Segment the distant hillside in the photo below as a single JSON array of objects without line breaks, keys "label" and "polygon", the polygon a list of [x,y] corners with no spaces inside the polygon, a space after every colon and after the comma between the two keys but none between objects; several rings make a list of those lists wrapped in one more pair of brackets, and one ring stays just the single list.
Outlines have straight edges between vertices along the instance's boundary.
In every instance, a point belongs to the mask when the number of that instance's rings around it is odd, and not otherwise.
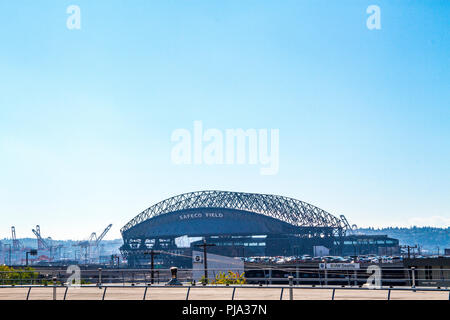
[{"label": "distant hillside", "polygon": [[358,229],[357,232],[362,234],[383,235],[387,235],[393,238],[399,239],[401,245],[409,245],[413,246],[417,244],[422,248],[432,253],[437,253],[439,247],[440,254],[443,254],[445,248],[450,248],[450,228],[419,227],[412,227],[410,228],[380,228],[382,229],[366,228]]}]

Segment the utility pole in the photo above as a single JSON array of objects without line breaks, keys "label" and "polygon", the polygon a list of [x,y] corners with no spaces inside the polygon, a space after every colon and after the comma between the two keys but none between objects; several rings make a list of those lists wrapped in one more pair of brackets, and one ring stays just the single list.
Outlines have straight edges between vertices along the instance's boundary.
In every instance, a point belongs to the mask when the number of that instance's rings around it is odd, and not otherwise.
[{"label": "utility pole", "polygon": [[208,279],[207,262],[207,247],[217,246],[214,244],[210,244],[206,242],[206,238],[203,239],[203,244],[199,245],[196,245],[196,247],[201,247],[203,248],[204,262],[204,275],[206,284],[208,283]]},{"label": "utility pole", "polygon": [[157,255],[161,254],[161,252],[160,251],[156,251],[152,249],[151,251],[144,252],[144,254],[149,254],[151,257],[151,284],[154,284],[154,256]]},{"label": "utility pole", "polygon": [[419,247],[417,245],[413,246],[405,245],[400,247],[401,248],[406,248],[408,251],[407,250],[408,254],[408,259],[410,259],[410,249],[415,249]]}]

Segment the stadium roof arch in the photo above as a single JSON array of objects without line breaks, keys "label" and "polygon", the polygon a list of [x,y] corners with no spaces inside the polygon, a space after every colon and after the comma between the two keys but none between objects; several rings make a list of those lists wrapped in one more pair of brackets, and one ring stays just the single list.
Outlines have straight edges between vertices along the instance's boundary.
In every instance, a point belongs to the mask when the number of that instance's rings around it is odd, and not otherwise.
[{"label": "stadium roof arch", "polygon": [[[129,221],[121,230],[123,239],[133,237],[146,237],[150,234],[160,233],[173,235],[181,230],[186,231],[186,235],[199,236],[192,229],[192,221],[182,221],[177,218],[192,217],[205,216],[205,212],[219,212],[226,213],[228,221],[224,220],[217,224],[196,221],[196,229],[217,229],[216,225],[228,226],[228,233],[231,228],[238,229],[245,229],[249,232],[258,232],[264,230],[292,231],[304,228],[325,229],[331,230],[335,233],[345,233],[347,226],[345,221],[313,205],[296,199],[275,195],[211,190],[209,191],[200,191],[181,194],[162,201],[148,208]],[[252,224],[265,227],[249,226]],[[168,217],[177,215],[176,219]],[[232,218],[236,221],[230,222]],[[196,216],[195,213],[201,213]],[[177,227],[173,227],[176,223]]]}]

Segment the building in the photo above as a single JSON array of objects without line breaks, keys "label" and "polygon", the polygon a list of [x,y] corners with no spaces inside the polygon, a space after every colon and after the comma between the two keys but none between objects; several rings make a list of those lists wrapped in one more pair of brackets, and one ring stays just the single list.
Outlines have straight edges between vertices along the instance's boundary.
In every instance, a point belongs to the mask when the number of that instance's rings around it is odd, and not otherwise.
[{"label": "building", "polygon": [[209,279],[215,279],[221,273],[228,274],[231,270],[231,272],[240,274],[244,273],[244,261],[238,258],[234,258],[208,253],[207,258],[207,271],[205,268],[203,252],[193,250],[192,255],[192,279],[196,281],[196,282],[200,282],[204,276],[206,270]]},{"label": "building", "polygon": [[[436,258],[413,258],[404,260],[404,266],[410,273],[414,272],[415,286],[431,286],[450,287],[450,257],[438,257]],[[409,275],[410,279],[412,279],[412,275]]]},{"label": "building", "polygon": [[[130,267],[148,266],[150,262],[150,250],[158,251],[157,264],[192,267],[192,249],[201,244],[194,241],[188,247],[182,248],[176,244],[176,239],[185,236],[192,238],[203,239],[214,246],[207,249],[209,253],[232,257],[267,256],[287,256],[307,254],[313,254],[314,247],[322,246],[329,249],[330,254],[341,255],[345,245],[346,233],[350,228],[345,217],[339,218],[315,206],[299,200],[274,195],[219,191],[201,191],[179,195],[160,202],[143,211],[124,226],[121,230],[124,243],[121,248],[122,254],[127,261]],[[378,243],[372,243],[366,248],[362,242],[358,247],[361,252],[372,251],[378,252]]]},{"label": "building", "polygon": [[349,235],[343,238],[343,247],[342,254],[350,256],[355,255],[376,254],[380,256],[389,256],[396,255],[400,254],[400,248],[398,239],[391,238],[385,235]]}]

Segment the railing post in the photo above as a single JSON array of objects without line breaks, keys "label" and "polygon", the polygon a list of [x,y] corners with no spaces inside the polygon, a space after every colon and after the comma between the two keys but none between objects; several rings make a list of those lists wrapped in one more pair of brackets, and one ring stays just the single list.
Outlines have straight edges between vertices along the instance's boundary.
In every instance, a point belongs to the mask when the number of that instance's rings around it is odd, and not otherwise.
[{"label": "railing post", "polygon": [[272,282],[272,269],[269,269],[269,283],[271,286]]},{"label": "railing post", "polygon": [[146,300],[146,296],[148,287],[147,285],[145,288],[143,299],[145,301]]},{"label": "railing post", "polygon": [[187,301],[189,297],[190,289],[192,287],[189,286],[187,291],[186,300]]},{"label": "railing post", "polygon": [[288,278],[289,282],[289,300],[293,300],[293,276],[289,276]]},{"label": "railing post", "polygon": [[98,276],[98,285],[101,289],[102,283],[102,268],[98,268],[99,275]]},{"label": "railing post", "polygon": [[53,300],[56,300],[56,278],[57,280],[56,276],[53,276],[52,281],[53,279]]},{"label": "railing post", "polygon": [[416,286],[415,271],[415,267],[411,267],[412,277],[412,288],[415,288]]},{"label": "railing post", "polygon": [[28,291],[26,300],[29,300],[30,292],[32,287],[30,286]]},{"label": "railing post", "polygon": [[64,297],[63,300],[67,300],[66,299],[68,288],[68,284],[65,289]]},{"label": "railing post", "polygon": [[350,280],[351,277],[348,270],[346,270],[346,275],[348,279],[348,286],[351,286],[351,281],[350,283],[351,279]]}]

